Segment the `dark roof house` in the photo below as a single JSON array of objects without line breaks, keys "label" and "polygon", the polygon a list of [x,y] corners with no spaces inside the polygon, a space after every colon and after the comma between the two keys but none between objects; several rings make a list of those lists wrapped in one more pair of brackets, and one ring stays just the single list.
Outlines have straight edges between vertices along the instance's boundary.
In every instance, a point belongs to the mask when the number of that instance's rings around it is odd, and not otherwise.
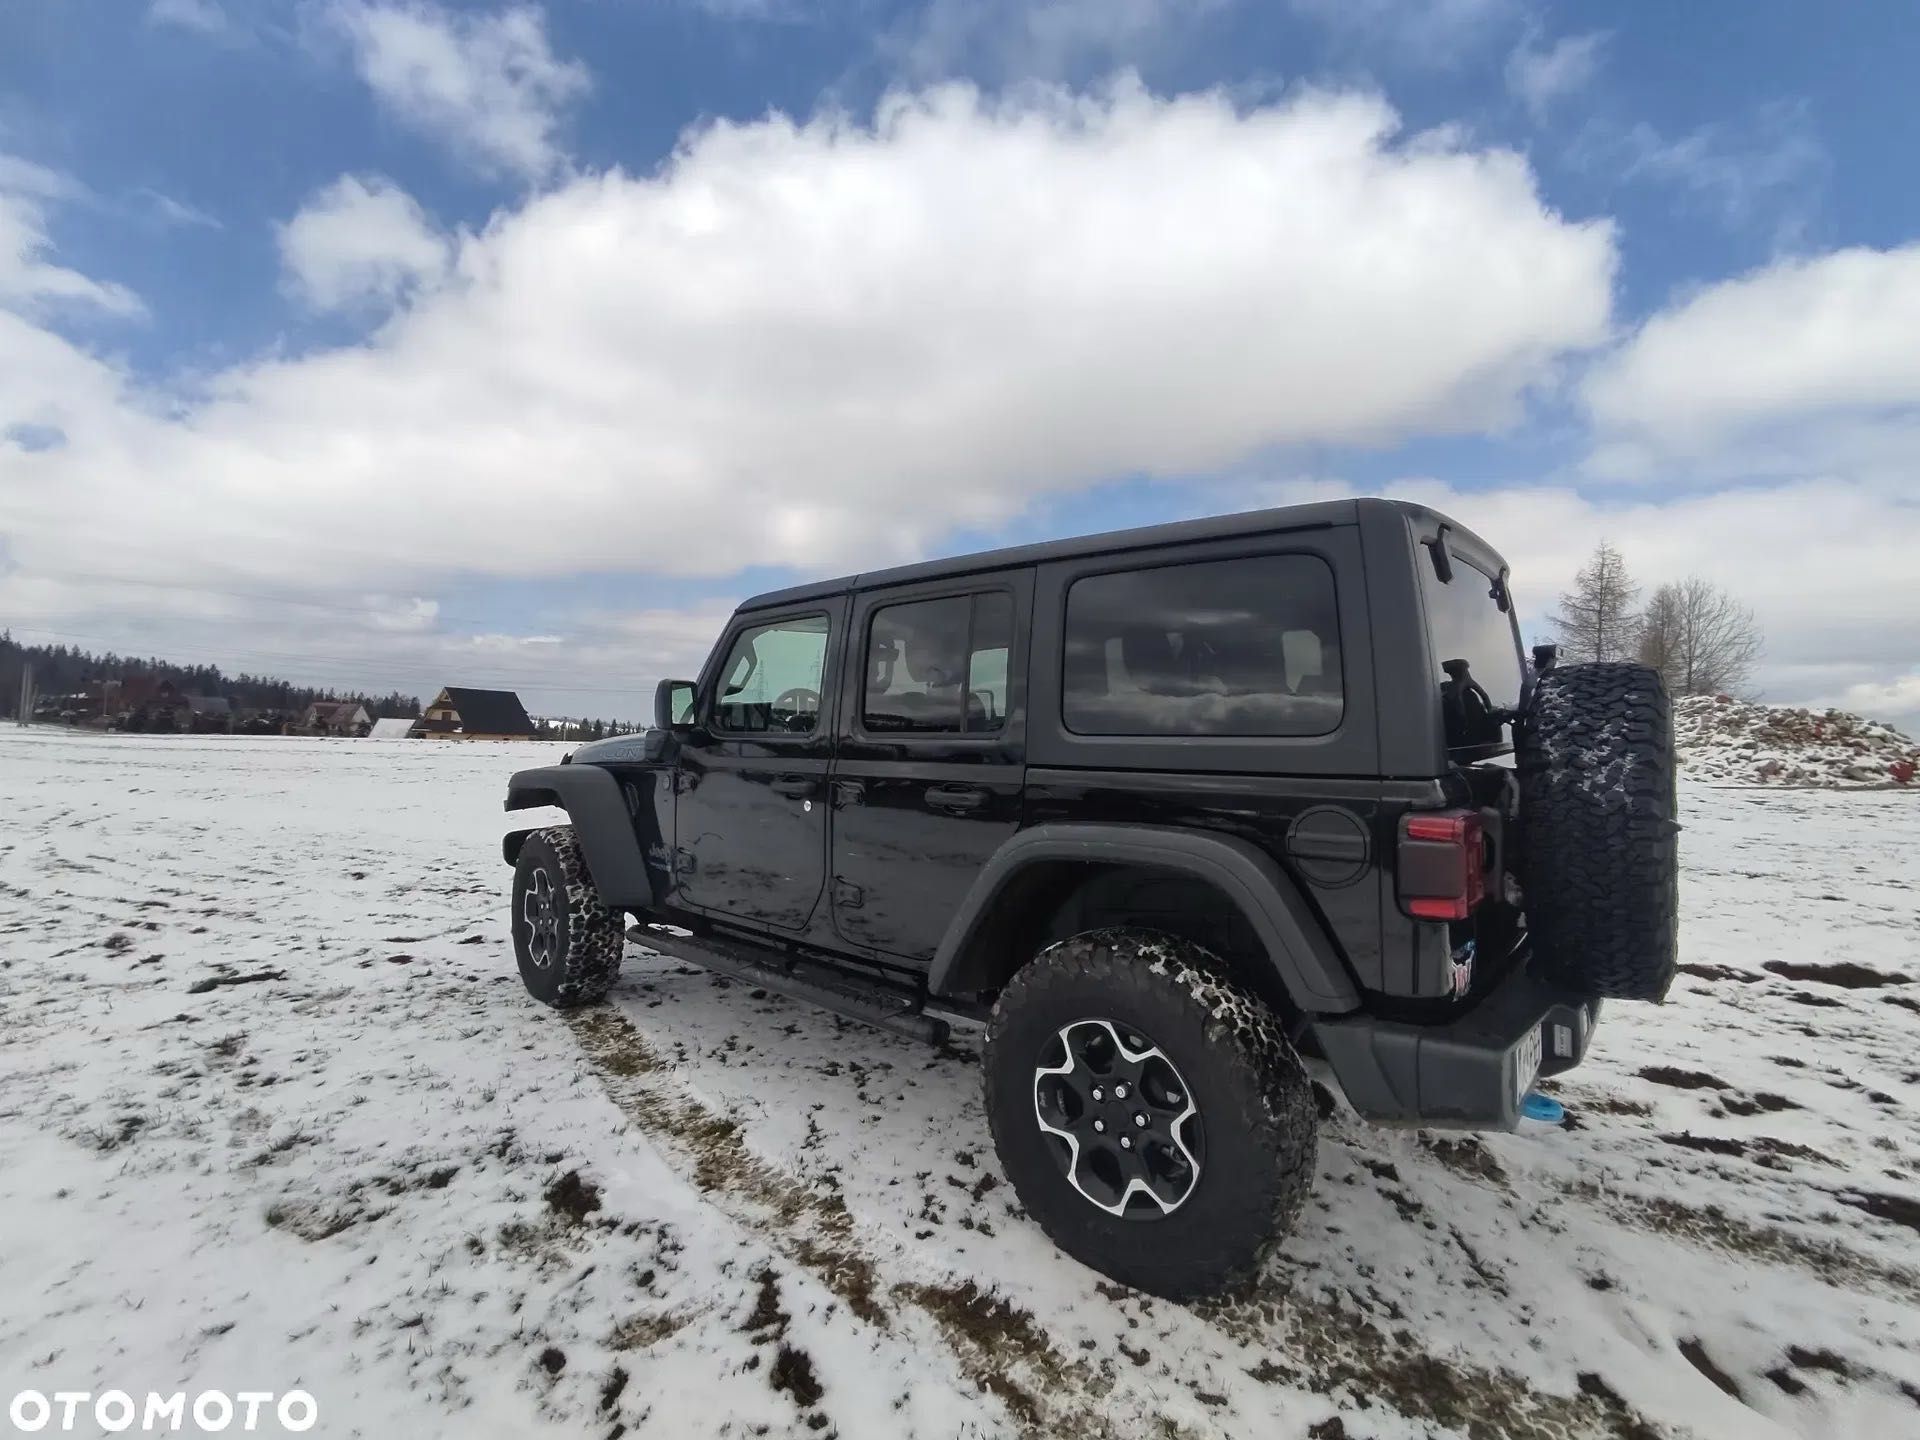
[{"label": "dark roof house", "polygon": [[321,700],[309,705],[299,727],[307,733],[319,735],[351,736],[371,727],[372,718],[363,705],[355,701],[327,701]]},{"label": "dark roof house", "polygon": [[535,738],[537,731],[517,695],[511,691],[447,687],[428,706],[424,715],[411,733],[432,738]]}]

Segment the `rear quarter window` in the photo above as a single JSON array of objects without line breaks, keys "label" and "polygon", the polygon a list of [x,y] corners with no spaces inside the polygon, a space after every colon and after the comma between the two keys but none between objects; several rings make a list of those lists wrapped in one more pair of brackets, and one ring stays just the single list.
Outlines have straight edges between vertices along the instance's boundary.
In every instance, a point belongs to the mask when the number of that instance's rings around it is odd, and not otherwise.
[{"label": "rear quarter window", "polygon": [[1303,554],[1276,554],[1151,567],[1080,578],[1068,588],[1064,627],[1062,719],[1069,732],[1092,736],[1316,736],[1338,729],[1344,708],[1333,572],[1322,558]]}]

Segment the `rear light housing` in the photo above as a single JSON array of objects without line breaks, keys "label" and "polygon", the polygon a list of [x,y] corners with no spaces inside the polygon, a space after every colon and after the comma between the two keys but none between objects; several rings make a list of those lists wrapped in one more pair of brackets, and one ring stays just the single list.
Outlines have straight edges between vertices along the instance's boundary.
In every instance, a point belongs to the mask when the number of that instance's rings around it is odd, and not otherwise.
[{"label": "rear light housing", "polygon": [[1404,912],[1415,919],[1438,921],[1466,920],[1486,896],[1486,849],[1482,815],[1474,809],[1411,813],[1401,818],[1396,869],[1399,900]]}]

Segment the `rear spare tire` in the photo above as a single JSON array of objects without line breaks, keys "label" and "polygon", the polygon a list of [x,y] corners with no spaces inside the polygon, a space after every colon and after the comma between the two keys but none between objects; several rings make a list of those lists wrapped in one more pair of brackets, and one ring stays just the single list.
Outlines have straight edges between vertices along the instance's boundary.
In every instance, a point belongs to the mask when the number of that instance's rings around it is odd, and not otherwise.
[{"label": "rear spare tire", "polygon": [[1640,664],[1608,662],[1559,666],[1539,676],[1516,742],[1523,849],[1521,872],[1528,925],[1542,972],[1562,985],[1601,997],[1659,1001],[1669,989],[1677,962],[1677,823],[1672,715],[1668,693],[1658,671]]}]

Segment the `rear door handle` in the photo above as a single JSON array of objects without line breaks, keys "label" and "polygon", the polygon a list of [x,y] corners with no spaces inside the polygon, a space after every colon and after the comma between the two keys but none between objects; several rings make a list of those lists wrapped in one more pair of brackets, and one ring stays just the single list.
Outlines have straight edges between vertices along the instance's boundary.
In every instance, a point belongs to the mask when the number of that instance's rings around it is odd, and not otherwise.
[{"label": "rear door handle", "polygon": [[818,786],[816,781],[803,777],[782,777],[771,782],[771,789],[776,793],[789,798],[810,798],[817,792]]},{"label": "rear door handle", "polygon": [[987,792],[979,788],[966,786],[932,786],[925,793],[926,804],[933,807],[958,812],[971,812],[981,808],[987,803]]}]

